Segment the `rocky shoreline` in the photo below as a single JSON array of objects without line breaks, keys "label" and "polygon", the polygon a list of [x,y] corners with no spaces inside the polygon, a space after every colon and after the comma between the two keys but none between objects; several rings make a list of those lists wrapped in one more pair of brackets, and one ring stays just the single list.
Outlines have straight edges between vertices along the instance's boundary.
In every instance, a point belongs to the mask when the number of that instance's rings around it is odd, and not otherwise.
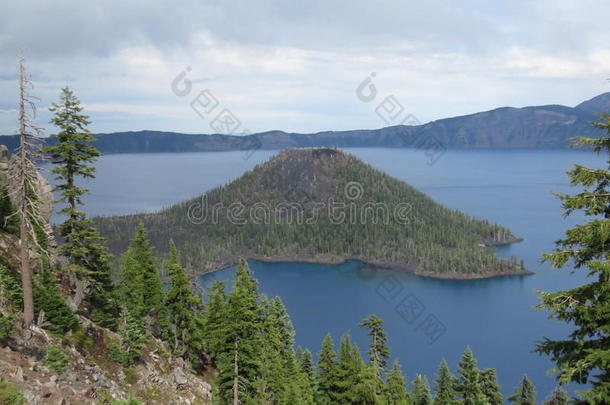
[{"label": "rocky shoreline", "polygon": [[[288,256],[273,256],[269,257],[263,256],[246,254],[244,257],[249,260],[253,260],[270,263],[285,262],[290,263],[306,263],[336,265],[344,263],[351,260],[358,260],[370,266],[374,269],[390,271],[394,271],[411,273],[419,276],[439,279],[456,280],[472,280],[511,276],[523,276],[536,274],[526,269],[507,271],[493,271],[479,274],[469,273],[446,273],[424,272],[417,268],[415,264],[410,263],[373,260],[364,257],[354,256],[318,255],[313,257],[301,254],[297,254]],[[195,277],[216,272],[232,266],[236,264],[238,256],[225,261],[214,263],[211,268],[204,271],[196,271],[192,274]],[[523,238],[512,237],[506,240],[498,241],[487,240],[480,242],[482,246],[487,247],[502,246],[523,241]]]}]

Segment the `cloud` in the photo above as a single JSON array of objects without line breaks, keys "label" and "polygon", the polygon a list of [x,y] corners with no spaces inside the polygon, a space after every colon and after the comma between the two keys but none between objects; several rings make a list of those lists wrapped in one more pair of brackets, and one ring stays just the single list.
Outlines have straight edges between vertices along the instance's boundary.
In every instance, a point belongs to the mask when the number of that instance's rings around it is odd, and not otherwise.
[{"label": "cloud", "polygon": [[[213,132],[209,125],[212,117],[200,118],[188,105],[197,92],[208,88],[219,101],[219,108],[229,108],[250,131],[277,129],[300,132],[383,127],[372,106],[355,98],[355,88],[370,72],[376,72],[375,84],[383,96],[391,94],[422,121],[498,107],[554,103],[575,104],[609,89],[610,54],[605,47],[610,31],[605,19],[610,7],[604,0],[584,0],[576,4],[567,0],[513,1],[466,0],[458,3],[436,0],[421,2],[399,0],[285,1],[264,0],[258,1],[185,0],[178,3],[167,0],[121,2],[117,0],[104,0],[93,3],[64,0],[52,2],[28,0],[2,3],[0,11],[0,133],[14,132],[15,124],[17,55],[23,48],[41,103],[40,122],[44,125],[51,118],[45,110],[57,97],[62,86],[70,85],[85,104],[96,132],[154,129],[202,133]],[[188,67],[194,92],[188,97],[178,97],[171,90],[172,80]]]}]

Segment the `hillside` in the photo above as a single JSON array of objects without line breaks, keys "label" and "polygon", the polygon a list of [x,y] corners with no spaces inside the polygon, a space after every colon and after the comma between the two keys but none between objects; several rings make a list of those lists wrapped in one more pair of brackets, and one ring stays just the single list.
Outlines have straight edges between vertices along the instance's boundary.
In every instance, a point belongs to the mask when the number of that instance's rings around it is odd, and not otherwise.
[{"label": "hillside", "polygon": [[182,253],[188,267],[198,272],[216,270],[235,262],[239,256],[267,260],[294,260],[337,262],[350,258],[360,259],[368,263],[397,268],[428,276],[448,278],[476,278],[510,274],[527,274],[520,264],[498,260],[483,244],[492,245],[518,241],[509,230],[443,207],[411,186],[386,174],[338,149],[288,149],[227,185],[215,189],[198,198],[180,203],[156,213],[115,217],[97,218],[96,223],[101,233],[107,237],[112,252],[123,252],[137,223],[143,222],[156,249],[163,253],[170,238],[182,247]]},{"label": "hillside", "polygon": [[[599,132],[590,126],[590,122],[598,119],[598,112],[610,112],[610,93],[604,93],[574,107],[558,105],[534,106],[519,108],[505,107],[469,115],[437,120],[426,124],[410,126],[400,125],[371,130],[327,131],[310,134],[269,131],[245,136],[189,134],[156,131],[120,132],[95,135],[95,146],[105,154],[122,153],[187,152],[266,149],[275,150],[298,147],[416,147],[425,148],[435,146],[442,149],[463,148],[565,148],[569,146],[569,138],[576,136],[599,136]],[[0,136],[0,144],[6,144],[12,151],[15,147],[17,140],[15,136]]]}]

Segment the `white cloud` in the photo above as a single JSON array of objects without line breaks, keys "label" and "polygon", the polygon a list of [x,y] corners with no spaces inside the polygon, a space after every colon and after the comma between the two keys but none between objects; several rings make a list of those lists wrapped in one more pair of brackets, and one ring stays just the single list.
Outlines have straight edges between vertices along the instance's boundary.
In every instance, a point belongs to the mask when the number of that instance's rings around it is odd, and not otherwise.
[{"label": "white cloud", "polygon": [[[610,89],[605,79],[610,75],[610,52],[605,48],[610,31],[605,19],[610,7],[604,0],[584,0],[580,3],[553,0],[504,2],[475,0],[453,3],[437,0],[426,2],[387,0],[372,3],[365,0],[292,2],[265,0],[256,3],[243,0],[232,2],[187,0],[178,6],[169,0],[125,2],[104,0],[93,5],[72,0],[54,2],[52,7],[41,1],[28,0],[0,5],[0,57],[6,62],[0,68],[0,134],[15,131],[17,49],[24,47],[36,87],[35,93],[42,97],[40,121],[44,125],[50,118],[43,108],[55,100],[61,87],[69,84],[84,103],[93,122],[93,132],[149,129],[172,130],[199,133],[211,132],[208,123],[193,112],[188,103],[197,91],[207,88],[252,131],[276,129],[301,132],[378,127],[383,126],[371,107],[355,98],[355,88],[370,72],[376,72],[375,84],[382,95],[393,94],[422,121],[510,105],[518,106],[553,103],[574,104]],[[171,92],[171,81],[189,65],[194,94],[180,98]]]}]

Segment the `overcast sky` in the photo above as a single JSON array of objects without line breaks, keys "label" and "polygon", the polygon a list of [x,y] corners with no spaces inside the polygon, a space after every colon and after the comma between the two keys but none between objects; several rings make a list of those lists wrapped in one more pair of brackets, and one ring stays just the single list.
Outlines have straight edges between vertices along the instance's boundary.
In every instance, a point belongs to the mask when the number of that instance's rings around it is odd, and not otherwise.
[{"label": "overcast sky", "polygon": [[[467,0],[457,1],[332,0],[286,1],[274,0],[217,0],[53,1],[1,1],[0,10],[0,134],[14,133],[17,127],[16,118],[18,51],[24,48],[28,67],[36,87],[34,93],[41,98],[38,123],[52,133],[47,107],[58,98],[60,88],[68,84],[83,103],[93,122],[92,132],[106,132],[148,129],[210,134],[210,121],[226,107],[241,123],[239,130],[262,131],[275,129],[300,132],[382,127],[386,125],[374,111],[379,102],[391,95],[422,122],[505,106],[552,104],[574,105],[610,89],[610,23],[610,2],[603,0],[554,0],[518,1]],[[205,89],[215,98],[212,112],[199,115],[189,105]],[[377,97],[368,103],[357,97],[357,86],[372,73]],[[192,86],[179,79],[173,91],[172,82],[183,71]]]}]

